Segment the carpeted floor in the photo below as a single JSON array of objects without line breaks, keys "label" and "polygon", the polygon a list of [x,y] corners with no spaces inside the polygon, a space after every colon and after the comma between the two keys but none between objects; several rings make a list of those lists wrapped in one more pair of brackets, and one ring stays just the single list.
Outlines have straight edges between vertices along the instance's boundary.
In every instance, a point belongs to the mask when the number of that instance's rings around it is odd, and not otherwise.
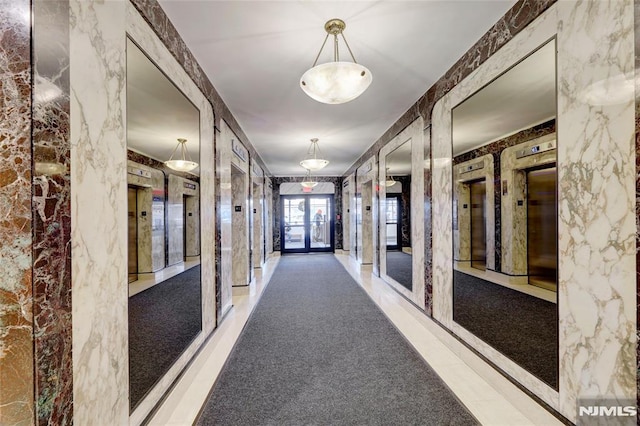
[{"label": "carpeted floor", "polygon": [[130,408],[135,407],[189,345],[201,330],[201,301],[200,266],[197,266],[129,298],[129,360],[130,382]]},{"label": "carpeted floor", "polygon": [[333,255],[298,255],[282,257],[272,279],[234,348],[197,420],[198,425],[372,425],[463,425],[478,424],[474,418],[404,339]]},{"label": "carpeted floor", "polygon": [[558,385],[558,320],[556,304],[468,275],[454,270],[454,297],[453,320],[555,389]]},{"label": "carpeted floor", "polygon": [[396,281],[409,290],[412,291],[412,256],[406,253],[399,251],[387,251],[387,261],[386,265],[387,269],[387,274]]}]

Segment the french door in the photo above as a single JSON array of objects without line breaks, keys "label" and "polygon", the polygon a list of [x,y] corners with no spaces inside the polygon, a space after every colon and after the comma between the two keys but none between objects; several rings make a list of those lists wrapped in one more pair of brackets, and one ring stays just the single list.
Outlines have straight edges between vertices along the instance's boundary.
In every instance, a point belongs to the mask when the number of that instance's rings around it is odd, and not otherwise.
[{"label": "french door", "polygon": [[334,246],[333,195],[282,195],[281,200],[281,216],[280,221],[281,253],[334,252]]}]

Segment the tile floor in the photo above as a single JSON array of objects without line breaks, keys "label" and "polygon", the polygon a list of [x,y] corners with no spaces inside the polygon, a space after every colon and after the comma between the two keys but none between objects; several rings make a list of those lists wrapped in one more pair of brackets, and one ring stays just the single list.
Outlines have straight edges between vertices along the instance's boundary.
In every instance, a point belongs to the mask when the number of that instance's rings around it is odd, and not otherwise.
[{"label": "tile floor", "polygon": [[[482,361],[464,346],[421,313],[418,309],[381,280],[371,274],[370,269],[361,269],[357,263],[347,255],[337,254],[338,259],[423,358],[442,378],[460,400],[483,425],[560,425],[559,421],[501,375]],[[279,260],[279,256],[273,256],[262,269],[257,271],[255,282],[247,289],[234,289],[233,300],[234,307],[225,318],[151,419],[149,425],[191,425],[195,419],[210,390],[230,353],[249,316],[259,299]]]}]

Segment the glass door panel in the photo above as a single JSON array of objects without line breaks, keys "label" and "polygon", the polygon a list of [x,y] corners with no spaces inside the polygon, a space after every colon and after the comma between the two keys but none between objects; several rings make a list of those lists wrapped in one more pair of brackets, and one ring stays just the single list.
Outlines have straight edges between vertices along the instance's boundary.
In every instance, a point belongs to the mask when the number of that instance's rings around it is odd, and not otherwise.
[{"label": "glass door panel", "polygon": [[282,196],[282,224],[281,231],[283,252],[300,252],[333,251],[334,246],[333,229],[333,197],[328,194],[323,196]]},{"label": "glass door panel", "polygon": [[284,198],[283,203],[284,245],[284,250],[298,250],[302,251],[306,249],[307,231],[306,221],[307,211],[306,200],[303,196],[299,198]]}]

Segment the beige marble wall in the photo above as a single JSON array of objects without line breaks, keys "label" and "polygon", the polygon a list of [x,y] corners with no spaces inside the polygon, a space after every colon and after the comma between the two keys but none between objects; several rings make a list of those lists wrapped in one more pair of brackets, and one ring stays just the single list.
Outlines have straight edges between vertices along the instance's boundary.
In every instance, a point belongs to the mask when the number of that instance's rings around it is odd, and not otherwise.
[{"label": "beige marble wall", "polygon": [[[232,266],[231,281],[233,286],[246,286],[250,284],[249,253],[249,245],[250,241],[249,234],[250,230],[249,201],[249,190],[250,180],[248,163],[240,158],[234,153],[231,153],[231,182],[232,246]],[[235,211],[236,206],[240,206],[241,211]]]},{"label": "beige marble wall", "polygon": [[[635,335],[635,201],[634,106],[632,97],[613,105],[595,105],[587,102],[585,96],[592,84],[632,73],[634,68],[633,1],[620,0],[613,2],[583,2],[561,1],[551,7],[440,100],[433,109],[433,177],[434,317],[461,337],[508,374],[570,420],[576,421],[576,399],[590,397],[636,400]],[[451,108],[554,36],[557,41],[558,113],[557,117],[559,200],[559,354],[560,358],[559,391],[553,390],[453,322],[451,314],[452,259],[451,232]]]},{"label": "beige marble wall", "polygon": [[200,255],[200,209],[199,184],[184,179],[182,184],[194,185],[195,189],[183,187],[184,204],[185,218],[185,225],[186,229],[185,236],[186,236],[184,257],[194,257]]},{"label": "beige marble wall", "polygon": [[343,233],[342,231],[343,239],[343,251],[350,251],[350,240],[351,236],[350,219],[350,200],[352,189],[348,178],[344,180],[342,191],[342,221]]},{"label": "beige marble wall", "polygon": [[528,275],[527,244],[527,212],[526,202],[521,206],[517,204],[519,200],[526,201],[526,176],[525,169],[546,164],[556,163],[556,149],[517,159],[516,151],[533,147],[535,145],[555,143],[557,135],[551,134],[502,150],[500,162],[501,168],[501,179],[507,187],[506,195],[503,188],[501,207],[501,224],[502,246],[510,249],[502,251],[502,272],[511,275]]},{"label": "beige marble wall", "polygon": [[[72,259],[72,299],[83,303],[73,303],[73,340],[74,424],[90,424],[99,418],[106,424],[127,424],[129,420],[128,392],[127,311],[127,219],[125,113],[125,2],[98,3],[70,0],[71,163],[72,201],[71,241]],[[82,73],[83,69],[92,69],[91,73]]]},{"label": "beige marble wall", "polygon": [[[495,270],[495,223],[494,178],[494,163],[492,154],[488,154],[472,160],[458,164],[453,167],[454,202],[456,206],[457,218],[457,230],[453,228],[453,259],[459,261],[471,261],[471,206],[469,182],[484,178],[486,187],[486,199],[485,203],[486,219],[485,227],[486,243],[486,269]],[[482,161],[483,167],[474,171],[463,173],[466,167]]]},{"label": "beige marble wall", "polygon": [[[423,206],[424,199],[424,120],[419,117],[381,149],[379,154],[378,181],[386,180],[387,156],[399,147],[407,143],[411,143],[411,171],[410,206]],[[386,261],[386,243],[379,244],[380,256],[380,277],[388,283],[395,289],[423,309],[425,308],[425,279],[424,270],[425,266],[424,249],[424,209],[412,207],[410,212],[411,234],[411,247],[408,251],[412,253],[412,290],[410,291],[387,274]],[[380,201],[378,208],[379,236],[378,242],[386,242],[386,207],[384,201]],[[397,183],[387,191],[387,187],[381,185],[379,191],[380,200],[386,200],[386,192],[401,191],[402,187]]]},{"label": "beige marble wall", "polygon": [[169,387],[215,325],[214,263],[213,242],[215,235],[213,211],[201,214],[203,234],[202,277],[203,332],[166,374],[129,418],[128,384],[127,267],[126,249],[127,245],[126,176],[127,156],[125,134],[125,43],[127,33],[201,111],[201,198],[213,204],[213,112],[208,102],[130,3],[121,1],[100,3],[72,0],[70,4],[71,130],[72,235],[72,298],[83,303],[73,303],[73,364],[74,424],[94,424],[98,418],[102,424],[120,425],[140,423]]},{"label": "beige marble wall", "polygon": [[265,215],[264,213],[265,222],[264,231],[265,229],[266,252],[267,255],[273,253],[273,228],[274,224],[273,217],[273,191],[271,178],[265,177]]},{"label": "beige marble wall", "polygon": [[217,172],[220,183],[220,195],[218,208],[220,212],[221,246],[221,252],[220,281],[218,284],[220,288],[220,310],[218,320],[220,321],[232,307],[232,270],[233,266],[232,241],[232,203],[231,180],[231,140],[233,135],[226,123],[222,120],[220,124],[221,127],[216,139],[217,158],[218,168]]},{"label": "beige marble wall", "polygon": [[345,214],[349,224],[349,231],[348,235],[349,239],[349,255],[355,259],[357,258],[357,249],[358,245],[357,240],[357,227],[356,198],[357,190],[356,186],[355,173],[347,177],[346,179],[349,183],[349,196],[347,202],[348,210],[345,210]]},{"label": "beige marble wall", "polygon": [[254,177],[252,186],[253,190],[253,200],[252,205],[253,205],[251,213],[253,217],[252,228],[252,252],[253,260],[252,264],[254,268],[261,268],[264,257],[264,220],[263,216],[264,212],[264,192],[263,177],[258,178]]},{"label": "beige marble wall", "polygon": [[169,174],[168,179],[167,208],[167,235],[168,267],[184,261],[184,220],[183,211],[184,207],[183,202],[183,181],[181,177]]},{"label": "beige marble wall", "polygon": [[376,209],[376,194],[374,186],[377,181],[377,165],[376,158],[373,157],[362,165],[356,172],[356,204],[355,208],[356,228],[356,257],[360,264],[365,265],[373,265],[374,261],[374,244],[377,240],[374,234],[377,234],[374,219],[374,209]]}]

